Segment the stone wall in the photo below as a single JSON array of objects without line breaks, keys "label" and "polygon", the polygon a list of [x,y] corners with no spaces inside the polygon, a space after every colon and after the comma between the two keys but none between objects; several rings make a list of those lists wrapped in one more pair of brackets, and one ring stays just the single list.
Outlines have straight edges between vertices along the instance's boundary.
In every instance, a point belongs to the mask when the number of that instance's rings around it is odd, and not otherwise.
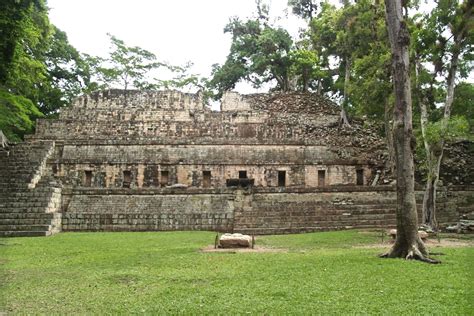
[{"label": "stone wall", "polygon": [[[242,189],[230,188],[224,189],[176,188],[154,189],[76,189],[63,192],[63,221],[62,230],[67,231],[156,231],[179,230],[206,230],[255,234],[274,234],[308,232],[313,231],[358,228],[389,228],[395,226],[396,202],[396,194],[393,187],[334,186],[323,188],[260,188]],[[438,203],[438,219],[442,227],[457,221],[460,215],[474,211],[472,200],[474,187],[454,187],[449,190],[442,188]],[[420,212],[422,192],[417,190],[418,209]]]},{"label": "stone wall", "polygon": [[183,93],[175,90],[159,91],[149,91],[127,90],[128,91],[114,89],[96,92],[79,97],[73,102],[73,108],[84,108],[90,111],[102,108],[113,109],[135,108],[146,109],[152,109],[156,110],[160,109],[171,110],[202,110],[204,105],[199,94]]},{"label": "stone wall", "polygon": [[[267,113],[254,112],[246,113],[170,111],[145,111],[134,109],[112,110],[114,109],[96,110],[86,114],[86,110],[73,108],[65,111],[58,121],[43,119],[38,119],[36,135],[31,137],[46,139],[66,139],[70,140],[85,139],[99,139],[103,140],[112,139],[123,140],[138,139],[146,139],[161,143],[173,142],[188,143],[202,138],[207,143],[219,143],[231,139],[235,142],[247,142],[250,138],[253,143],[271,143],[275,141],[282,143],[306,143],[323,144],[327,142],[323,139],[314,137],[305,139],[304,136],[307,132],[307,127],[294,124],[290,125],[281,118],[274,119],[269,117]],[[338,119],[337,115],[321,117],[311,117],[302,113],[297,120],[302,120],[306,118],[305,122],[313,128],[323,128],[333,125],[337,125]],[[72,116],[77,118],[72,120]]]},{"label": "stone wall", "polygon": [[[315,93],[280,93],[245,95],[225,93],[220,112],[212,111],[202,103],[202,95],[167,91],[154,92],[109,90],[78,98],[72,106],[62,109],[58,119],[38,121],[35,135],[29,136],[29,141],[53,140],[55,145],[44,169],[62,183],[62,226],[65,231],[90,230],[211,230],[257,233],[284,233],[357,227],[383,227],[395,224],[395,194],[392,186],[371,186],[391,183],[384,140],[378,134],[376,128],[364,121],[352,120],[350,130],[339,126],[339,106]],[[469,203],[469,196],[453,190],[440,192],[439,217],[442,222],[456,221]],[[238,177],[254,183],[251,189],[226,187]]]},{"label": "stone wall", "polygon": [[[202,186],[204,171],[211,173],[210,187],[224,187],[227,179],[238,177],[239,171],[247,171],[248,177],[254,179],[256,186],[273,187],[278,185],[278,172],[286,172],[284,186],[297,186],[318,187],[321,183],[319,178],[324,170],[324,185],[348,185],[357,183],[357,172],[364,172],[360,184],[370,184],[376,171],[384,168],[384,149],[380,137],[375,137],[374,131],[356,122],[350,132],[339,128],[339,110],[335,104],[315,94],[266,94],[242,95],[235,93],[226,93],[222,101],[222,112],[214,112],[203,105],[200,95],[179,93],[175,91],[147,92],[110,90],[78,98],[72,106],[64,109],[57,120],[38,120],[36,134],[30,139],[50,139],[56,142],[55,154],[49,165],[54,174],[67,186],[123,187],[124,178],[131,178],[130,186],[138,188],[150,186],[180,184],[196,187]],[[167,172],[168,181],[164,184],[160,177],[161,172]]]},{"label": "stone wall", "polygon": [[189,230],[232,231],[233,227],[234,194],[230,192],[211,190],[196,190],[192,191],[179,189],[157,190],[83,190],[75,190],[63,192],[63,208],[62,227],[64,231],[154,231]]},{"label": "stone wall", "polygon": [[373,188],[369,190],[356,188],[335,188],[320,190],[286,190],[286,192],[273,192],[269,190],[256,190],[252,195],[245,191],[239,196],[241,202],[235,212],[234,231],[255,234],[272,234],[291,233],[356,228],[383,227],[392,227],[395,223],[396,204],[395,193],[391,188]]},{"label": "stone wall", "polygon": [[[182,184],[201,188],[204,170],[211,173],[210,187],[224,187],[227,179],[239,177],[239,171],[246,171],[248,178],[255,179],[255,186],[278,186],[278,172],[285,171],[285,186],[299,186],[316,187],[321,185],[318,172],[324,171],[325,185],[355,184],[357,170],[363,170],[363,185],[369,184],[373,174],[373,166],[364,161],[338,159],[337,154],[322,146],[269,145],[265,146],[239,145],[90,145],[63,145],[57,150],[56,159],[50,161],[50,166],[65,185],[85,186],[85,172],[89,172],[92,179],[87,186],[98,187],[122,187],[124,171],[130,172],[131,187],[143,187],[165,185]],[[164,184],[160,178],[162,170],[167,172],[168,181]]]},{"label": "stone wall", "polygon": [[[469,214],[474,214],[474,186],[468,186],[459,186],[439,187],[437,193],[437,211],[436,215],[438,221],[443,228],[447,226],[447,224],[454,224],[460,219]],[[417,191],[417,201],[419,202],[418,209],[421,209],[421,204],[423,196],[423,191]]]},{"label": "stone wall", "polygon": [[[241,191],[238,196],[234,218],[234,231],[257,234],[274,234],[357,228],[388,228],[396,226],[396,193],[393,187],[359,187],[354,186],[350,187],[339,187],[312,189],[287,189],[280,192],[270,189],[256,189],[252,192]],[[441,188],[437,203],[437,218],[441,228],[444,228],[450,224],[457,222],[461,215],[474,212],[474,187],[452,187],[448,188]],[[423,191],[416,191],[418,218],[421,219],[421,206],[423,195]]]}]

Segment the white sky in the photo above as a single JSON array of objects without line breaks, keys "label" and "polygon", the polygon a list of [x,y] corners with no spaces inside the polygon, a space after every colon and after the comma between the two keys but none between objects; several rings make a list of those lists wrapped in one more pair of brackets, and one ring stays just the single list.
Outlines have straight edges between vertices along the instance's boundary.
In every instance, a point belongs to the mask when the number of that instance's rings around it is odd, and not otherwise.
[{"label": "white sky", "polygon": [[[209,77],[212,64],[217,63],[222,64],[225,60],[230,48],[230,34],[223,34],[223,29],[228,22],[230,17],[237,16],[244,18],[251,17],[256,10],[255,0],[95,0],[48,0],[50,21],[59,28],[67,33],[70,43],[80,51],[92,55],[106,57],[109,49],[109,40],[106,34],[110,33],[123,40],[130,46],[139,46],[156,54],[159,60],[169,62],[176,65],[182,65],[189,61],[195,63],[192,72]],[[296,38],[298,32],[298,28],[304,26],[304,22],[293,15],[287,13],[287,0],[270,0],[270,15],[283,17],[277,24],[283,26]],[[237,90],[244,93],[252,91],[248,85],[238,85]]]}]

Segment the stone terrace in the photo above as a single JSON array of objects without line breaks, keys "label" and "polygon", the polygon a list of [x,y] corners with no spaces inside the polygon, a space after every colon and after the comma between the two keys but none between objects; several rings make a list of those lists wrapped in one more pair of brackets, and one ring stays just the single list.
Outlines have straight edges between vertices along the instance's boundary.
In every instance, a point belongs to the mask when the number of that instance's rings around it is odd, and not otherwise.
[{"label": "stone terrace", "polygon": [[[212,230],[257,233],[287,233],[356,227],[387,227],[394,224],[395,197],[386,166],[387,157],[384,142],[370,126],[355,120],[349,130],[339,126],[339,106],[315,94],[292,93],[242,95],[232,92],[224,94],[220,111],[212,111],[204,105],[200,95],[168,91],[153,92],[109,90],[78,98],[71,106],[62,110],[57,120],[38,120],[36,133],[28,137],[27,142],[13,147],[3,158],[7,162],[0,167],[4,180],[2,197],[3,207],[1,224],[5,235],[21,235],[17,231],[28,231],[26,225],[40,225],[43,233],[59,231],[100,230]],[[455,221],[461,212],[469,212],[469,188],[447,192],[439,216],[445,223]],[[31,167],[23,177],[23,167],[10,168],[16,164]],[[20,185],[19,191],[5,189],[11,184]],[[38,146],[43,148],[37,156],[34,150]],[[27,187],[31,181],[37,183],[35,187]],[[39,226],[32,226],[31,230],[39,230]],[[25,218],[19,223],[15,218]]]}]

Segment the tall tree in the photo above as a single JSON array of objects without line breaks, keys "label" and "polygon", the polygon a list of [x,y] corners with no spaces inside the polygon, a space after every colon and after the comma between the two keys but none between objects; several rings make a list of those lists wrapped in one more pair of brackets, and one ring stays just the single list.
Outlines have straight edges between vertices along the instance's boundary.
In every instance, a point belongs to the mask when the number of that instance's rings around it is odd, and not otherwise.
[{"label": "tall tree", "polygon": [[22,95],[35,100],[38,96],[38,87],[47,81],[46,74],[47,70],[42,58],[47,49],[51,30],[47,14],[46,2],[42,0],[22,0],[20,1],[10,0],[0,2],[0,34],[2,39],[0,42],[0,85],[6,88],[13,93]]},{"label": "tall tree", "polygon": [[53,25],[50,26],[52,30],[51,35],[48,39],[48,47],[41,59],[46,66],[46,82],[39,87],[39,92],[37,103],[41,111],[47,115],[56,113],[62,107],[70,104],[73,99],[80,94],[89,90],[94,84],[91,80],[92,75],[90,65],[86,55],[83,55],[69,43],[66,33],[62,31]]},{"label": "tall tree", "polygon": [[46,77],[47,69],[41,58],[46,50],[46,46],[50,32],[49,22],[47,16],[46,3],[42,0],[6,0],[0,2],[0,124],[0,128],[11,141],[20,141],[23,135],[32,131],[34,126],[34,119],[43,115],[38,109],[36,101],[39,94],[39,88],[47,82]]},{"label": "tall tree", "polygon": [[290,69],[291,63],[290,54],[293,44],[291,37],[286,30],[269,26],[265,19],[250,19],[246,21],[242,21],[238,18],[232,18],[223,31],[232,35],[232,42],[230,52],[225,62],[222,66],[214,65],[213,77],[210,82],[210,86],[218,91],[215,97],[219,98],[223,92],[234,88],[237,82],[244,80],[251,82],[255,87],[259,87],[263,84],[275,80],[277,83],[276,90],[287,91],[291,90],[290,79]]},{"label": "tall tree", "polygon": [[320,75],[320,68],[318,67],[319,59],[315,51],[307,48],[303,46],[297,49],[290,51],[290,64],[291,62],[290,71],[291,76],[295,82],[295,87],[292,87],[293,90],[297,90],[299,85],[301,91],[305,92],[309,91],[310,86],[312,81]]},{"label": "tall tree", "polygon": [[[469,61],[465,62],[463,57],[472,56],[474,40],[474,1],[466,0],[459,2],[455,0],[439,0],[437,6],[429,15],[425,15],[419,22],[419,28],[417,32],[417,40],[415,44],[415,52],[418,98],[421,114],[421,127],[426,155],[426,163],[427,177],[422,209],[422,223],[432,228],[437,228],[436,213],[436,195],[445,142],[453,130],[449,131],[452,108],[454,100],[455,83],[460,67],[463,74],[467,75],[472,65]],[[434,124],[430,118],[430,108],[436,109],[434,102],[436,98],[432,95],[437,85],[438,90],[442,90],[445,97],[442,117],[438,124]],[[436,131],[437,137],[433,137],[433,130],[434,126],[438,127]],[[423,91],[423,84],[429,85],[427,91]],[[433,72],[423,65],[432,65]],[[443,77],[442,82],[437,79]],[[427,132],[431,126],[431,133]]]},{"label": "tall tree", "polygon": [[44,114],[40,112],[34,103],[29,99],[22,96],[13,94],[5,90],[0,88],[0,129],[10,141],[15,142],[21,141],[23,135],[33,132],[35,119],[38,118],[44,117]]},{"label": "tall tree", "polygon": [[397,194],[397,235],[395,243],[390,251],[382,256],[393,258],[400,257],[408,259],[415,259],[433,263],[440,262],[428,257],[428,252],[418,233],[418,222],[414,189],[414,167],[413,152],[415,144],[412,127],[412,108],[409,54],[410,35],[405,21],[402,15],[402,5],[401,0],[385,0],[386,16],[389,38],[391,46],[395,103],[393,119],[393,126],[397,182],[396,186]]},{"label": "tall tree", "polygon": [[[105,88],[120,87],[126,91],[132,88],[146,90],[154,90],[162,88],[166,89],[175,88],[182,89],[186,87],[195,87],[202,88],[204,79],[195,74],[190,74],[189,71],[193,64],[190,61],[183,66],[172,65],[166,62],[158,61],[155,54],[138,46],[129,46],[122,40],[108,33],[111,43],[111,51],[108,58],[88,56],[84,59],[85,71],[89,66],[92,78],[97,80],[97,82],[90,80],[88,86],[90,90],[107,89]],[[164,68],[166,73],[173,77],[169,79],[153,78],[152,71],[159,68]]]},{"label": "tall tree", "polygon": [[49,23],[47,4],[45,0],[6,0],[0,2],[0,34],[2,39],[0,43],[0,105],[3,116],[0,126],[11,139],[19,140],[24,134],[33,131],[35,118],[41,115],[40,111],[46,115],[54,114],[62,106],[69,103],[71,99],[86,89],[90,84],[90,70],[85,59],[68,41],[66,34]]},{"label": "tall tree", "polygon": [[103,84],[104,87],[110,87],[116,85],[120,85],[126,92],[130,87],[141,88],[146,88],[150,83],[149,79],[146,75],[153,69],[162,66],[162,63],[157,62],[155,54],[137,46],[129,46],[122,40],[108,33],[111,43],[111,52],[109,58],[105,59],[105,63],[97,68],[100,75],[100,80]]},{"label": "tall tree", "polygon": [[344,1],[344,7],[338,8],[328,3],[322,3],[320,13],[310,21],[312,43],[320,58],[321,63],[320,67],[328,69],[329,74],[335,78],[330,89],[341,98],[341,124],[350,126],[347,116],[347,111],[351,104],[351,100],[350,89],[354,64],[357,62],[357,59],[368,54],[369,47],[369,43],[373,42],[374,33],[370,27],[372,18],[371,1],[364,0],[354,3],[348,1]]}]

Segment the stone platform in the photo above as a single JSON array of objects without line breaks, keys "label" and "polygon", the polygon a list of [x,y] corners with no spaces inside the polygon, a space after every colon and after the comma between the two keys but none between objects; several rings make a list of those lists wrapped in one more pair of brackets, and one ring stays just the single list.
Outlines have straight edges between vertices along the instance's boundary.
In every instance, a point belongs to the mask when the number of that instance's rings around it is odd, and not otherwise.
[{"label": "stone platform", "polygon": [[[35,134],[28,136],[25,142],[0,151],[0,236],[47,235],[60,231],[133,231],[206,230],[255,234],[290,233],[353,228],[388,227],[395,225],[395,193],[388,169],[385,142],[368,122],[354,121],[350,130],[339,126],[339,106],[317,94],[299,93],[241,95],[231,92],[224,95],[220,111],[212,111],[204,104],[200,94],[188,94],[175,91],[131,91],[109,90],[80,97],[71,106],[64,108],[56,119],[38,121]],[[443,223],[457,222],[459,216],[473,211],[473,182],[460,187],[453,186],[439,190],[438,219]]]}]

